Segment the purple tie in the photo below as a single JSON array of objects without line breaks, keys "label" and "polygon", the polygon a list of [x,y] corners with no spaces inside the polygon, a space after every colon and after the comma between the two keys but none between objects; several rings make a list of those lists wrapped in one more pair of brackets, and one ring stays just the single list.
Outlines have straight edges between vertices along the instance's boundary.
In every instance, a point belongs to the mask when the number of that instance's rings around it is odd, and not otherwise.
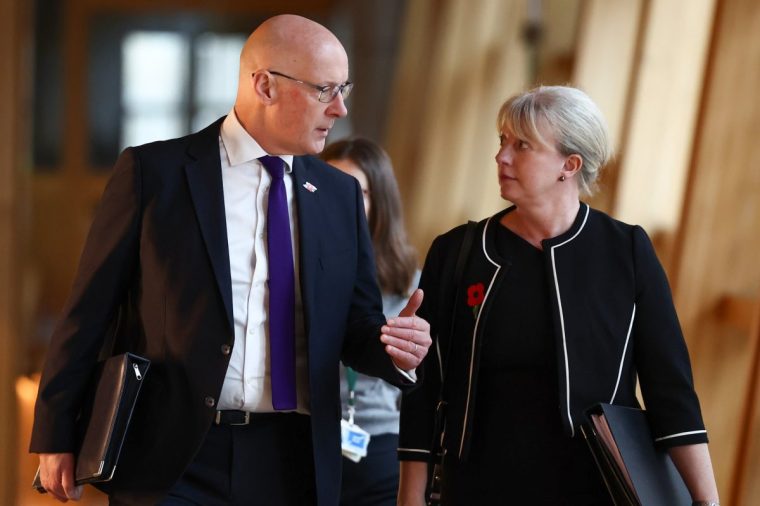
[{"label": "purple tie", "polygon": [[267,228],[269,271],[269,326],[272,402],[275,410],[291,410],[296,408],[295,353],[295,281],[287,200],[284,182],[284,162],[280,157],[264,156],[258,159],[270,174],[272,179],[268,200]]}]

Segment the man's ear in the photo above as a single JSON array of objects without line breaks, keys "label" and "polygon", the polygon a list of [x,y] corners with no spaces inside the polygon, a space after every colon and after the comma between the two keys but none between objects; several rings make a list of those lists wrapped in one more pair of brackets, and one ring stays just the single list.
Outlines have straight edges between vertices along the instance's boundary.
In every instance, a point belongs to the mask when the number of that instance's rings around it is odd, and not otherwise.
[{"label": "man's ear", "polygon": [[251,74],[251,82],[254,92],[258,99],[267,104],[273,102],[276,98],[276,89],[274,85],[274,80],[269,72],[262,71]]}]

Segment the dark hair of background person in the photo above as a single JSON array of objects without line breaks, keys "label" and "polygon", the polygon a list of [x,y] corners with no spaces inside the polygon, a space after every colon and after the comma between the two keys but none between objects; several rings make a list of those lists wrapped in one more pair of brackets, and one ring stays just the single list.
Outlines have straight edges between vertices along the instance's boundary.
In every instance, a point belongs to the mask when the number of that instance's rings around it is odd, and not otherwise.
[{"label": "dark hair of background person", "polygon": [[386,152],[372,141],[358,136],[332,143],[323,150],[319,157],[326,161],[344,159],[352,161],[367,177],[371,201],[368,223],[374,250],[379,284],[383,292],[406,295],[417,268],[417,261],[415,249],[409,244],[404,226],[400,193],[393,172],[391,161]]}]

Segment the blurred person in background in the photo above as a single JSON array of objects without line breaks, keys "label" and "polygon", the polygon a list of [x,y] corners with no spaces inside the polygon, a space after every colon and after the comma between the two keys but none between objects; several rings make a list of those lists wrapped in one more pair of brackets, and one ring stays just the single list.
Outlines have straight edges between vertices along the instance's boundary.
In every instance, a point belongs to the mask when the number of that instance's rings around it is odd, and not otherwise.
[{"label": "blurred person in background", "polygon": [[589,407],[600,402],[639,408],[635,384],[639,381],[656,446],[667,449],[697,505],[717,504],[718,496],[700,406],[694,389],[691,366],[666,276],[644,229],[618,221],[579,200],[593,192],[600,169],[611,159],[612,151],[605,122],[598,108],[586,94],[572,87],[548,86],[516,95],[502,104],[497,121],[500,146],[495,158],[500,196],[514,205],[479,223],[458,291],[453,293],[453,264],[466,231],[462,225],[435,239],[427,255],[420,284],[427,296],[418,314],[430,321],[435,349],[423,362],[424,385],[403,395],[399,455],[401,462],[400,506],[424,506],[435,411],[443,372],[448,404],[441,489],[443,505],[504,504],[603,506],[612,503],[579,428]]},{"label": "blurred person in background", "polygon": [[[389,319],[398,314],[418,284],[419,276],[415,251],[408,242],[402,215],[402,203],[390,158],[382,148],[368,139],[357,137],[336,142],[327,146],[320,156],[323,160],[357,179],[361,188],[374,252],[379,286],[382,292],[383,311]],[[370,436],[367,454],[357,462],[347,459],[343,461],[341,504],[345,506],[395,506],[398,487],[398,462],[397,457],[400,390],[381,379],[358,373],[349,367],[341,366],[341,398],[343,418],[368,432]]]}]

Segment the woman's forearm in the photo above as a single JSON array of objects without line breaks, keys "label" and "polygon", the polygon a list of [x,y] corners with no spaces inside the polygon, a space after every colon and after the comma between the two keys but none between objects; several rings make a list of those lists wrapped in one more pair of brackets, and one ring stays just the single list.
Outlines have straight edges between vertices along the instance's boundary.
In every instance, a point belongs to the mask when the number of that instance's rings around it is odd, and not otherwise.
[{"label": "woman's forearm", "polygon": [[706,443],[678,446],[668,449],[669,454],[685,483],[694,501],[719,502],[718,492],[708,448]]},{"label": "woman's forearm", "polygon": [[425,493],[428,471],[428,463],[417,461],[401,461],[400,466],[400,475],[398,499],[397,502],[398,506],[425,506]]}]

